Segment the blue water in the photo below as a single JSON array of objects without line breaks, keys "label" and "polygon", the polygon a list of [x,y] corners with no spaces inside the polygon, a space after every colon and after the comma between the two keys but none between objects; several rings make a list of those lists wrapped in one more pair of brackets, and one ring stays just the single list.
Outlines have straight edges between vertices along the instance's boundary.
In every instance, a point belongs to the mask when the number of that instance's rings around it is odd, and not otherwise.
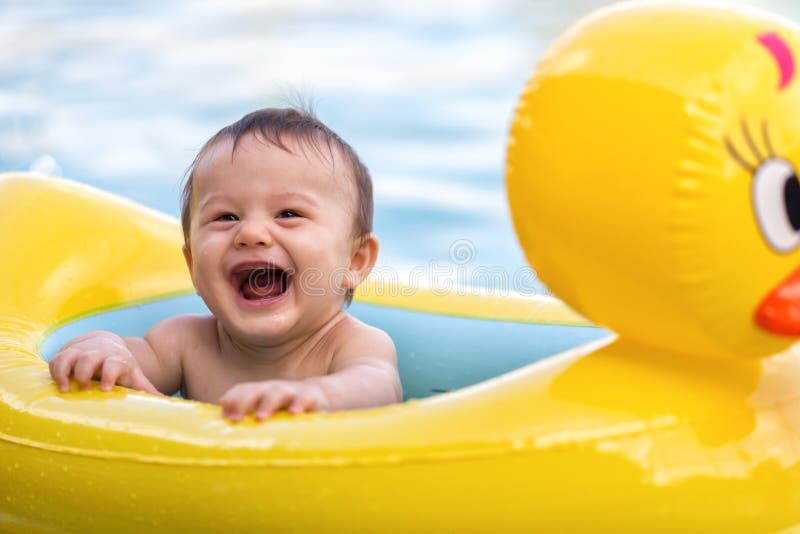
[{"label": "blue water", "polygon": [[[178,214],[178,182],[199,146],[215,131],[255,108],[282,105],[295,91],[315,101],[318,115],[357,149],[374,175],[376,198],[375,226],[382,243],[378,269],[391,269],[403,280],[415,269],[432,285],[453,282],[431,278],[438,267],[451,267],[448,276],[464,275],[460,282],[486,287],[470,275],[478,266],[505,273],[506,288],[539,293],[545,289],[530,276],[517,276],[527,265],[513,234],[503,190],[503,167],[506,133],[518,93],[548,44],[577,18],[610,1],[496,0],[374,2],[365,0],[330,1],[122,1],[74,1],[0,2],[0,170],[35,170],[64,176],[107,189],[173,215]],[[747,2],[800,20],[800,5],[792,0]]]},{"label": "blue water", "polygon": [[[405,399],[425,397],[475,384],[582,344],[608,336],[609,332],[600,328],[503,322],[429,314],[379,306],[355,303],[347,310],[360,319],[385,331],[391,336],[397,349],[398,363]],[[142,337],[157,322],[171,316],[188,313],[208,313],[208,309],[197,295],[192,295],[143,304],[108,312],[70,323],[52,333],[41,346],[40,353],[45,360],[52,358],[63,344],[74,337],[93,330],[112,330],[120,335]]]}]

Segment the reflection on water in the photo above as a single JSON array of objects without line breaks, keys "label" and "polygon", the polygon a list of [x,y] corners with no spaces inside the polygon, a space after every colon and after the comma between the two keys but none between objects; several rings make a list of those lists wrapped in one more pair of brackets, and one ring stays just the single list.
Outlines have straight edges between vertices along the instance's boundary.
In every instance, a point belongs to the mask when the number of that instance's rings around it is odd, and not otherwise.
[{"label": "reflection on water", "polygon": [[[473,264],[516,271],[525,263],[514,237],[505,202],[502,180],[505,136],[516,97],[547,44],[580,16],[610,1],[502,0],[371,2],[364,0],[170,2],[130,1],[110,2],[6,2],[0,10],[0,170],[29,169],[71,177],[113,191],[172,214],[178,214],[178,182],[198,147],[216,130],[254,108],[281,105],[296,92],[314,99],[319,116],[357,149],[374,174],[376,194],[376,231],[383,241],[380,264],[406,270],[435,261],[448,264],[452,242],[469,239],[474,248]],[[800,4],[774,0],[750,3],[800,20]]]}]

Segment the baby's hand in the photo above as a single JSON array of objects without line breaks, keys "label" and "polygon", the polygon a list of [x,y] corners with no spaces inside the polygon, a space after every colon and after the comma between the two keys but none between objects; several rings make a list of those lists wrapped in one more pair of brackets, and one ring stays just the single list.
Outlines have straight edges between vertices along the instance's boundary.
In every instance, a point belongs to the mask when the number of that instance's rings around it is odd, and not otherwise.
[{"label": "baby's hand", "polygon": [[269,380],[260,382],[251,382],[238,384],[229,389],[218,401],[223,409],[223,416],[228,418],[235,422],[244,418],[248,413],[253,412],[256,419],[260,421],[269,417],[277,411],[284,408],[294,414],[317,411],[323,411],[328,409],[328,402],[326,396],[320,388],[314,385],[298,381],[278,380]]},{"label": "baby's hand", "polygon": [[161,394],[146,377],[137,361],[126,345],[122,338],[109,332],[91,332],[69,342],[54,356],[49,365],[50,371],[61,392],[69,392],[71,375],[84,390],[89,388],[93,377],[101,379],[101,390],[110,391],[115,383],[135,389],[155,394]]}]

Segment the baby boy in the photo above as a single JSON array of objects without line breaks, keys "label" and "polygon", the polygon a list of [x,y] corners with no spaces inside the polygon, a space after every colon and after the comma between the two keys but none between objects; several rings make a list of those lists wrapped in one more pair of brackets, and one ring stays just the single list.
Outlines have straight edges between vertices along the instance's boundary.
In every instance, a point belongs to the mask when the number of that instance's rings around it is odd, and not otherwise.
[{"label": "baby boy", "polygon": [[103,390],[110,390],[115,383],[155,394],[171,394],[179,390],[185,398],[221,404],[224,416],[236,422],[251,412],[259,421],[282,409],[294,413],[378,406],[402,400],[394,345],[387,334],[352,317],[342,308],[374,265],[379,244],[372,232],[373,199],[370,175],[351,147],[311,114],[293,109],[264,109],[251,113],[221,130],[204,145],[191,166],[182,199],[183,251],[195,288],[212,314],[174,316],[155,325],[143,338],[117,336],[109,332],[94,331],[69,341],[50,362],[50,371],[62,392],[69,391],[71,376],[85,390],[98,377]]}]

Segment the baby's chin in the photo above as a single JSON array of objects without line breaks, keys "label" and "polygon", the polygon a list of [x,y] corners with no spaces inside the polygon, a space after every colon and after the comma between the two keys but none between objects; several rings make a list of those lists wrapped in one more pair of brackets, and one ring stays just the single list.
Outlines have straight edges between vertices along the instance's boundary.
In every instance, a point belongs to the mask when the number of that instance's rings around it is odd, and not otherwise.
[{"label": "baby's chin", "polygon": [[309,337],[321,329],[338,314],[342,312],[344,305],[344,291],[320,288],[319,295],[313,297],[313,292],[304,298],[295,298],[295,288],[293,283],[287,292],[265,304],[247,301],[242,294],[235,295],[235,310],[232,314],[214,313],[224,333],[236,344],[241,344],[253,347],[274,347],[294,340],[301,337]]},{"label": "baby's chin", "polygon": [[240,345],[250,347],[256,347],[273,348],[289,342],[297,337],[296,324],[292,324],[284,317],[279,316],[268,318],[257,318],[241,322],[218,321],[224,334],[231,340],[234,345]]}]

